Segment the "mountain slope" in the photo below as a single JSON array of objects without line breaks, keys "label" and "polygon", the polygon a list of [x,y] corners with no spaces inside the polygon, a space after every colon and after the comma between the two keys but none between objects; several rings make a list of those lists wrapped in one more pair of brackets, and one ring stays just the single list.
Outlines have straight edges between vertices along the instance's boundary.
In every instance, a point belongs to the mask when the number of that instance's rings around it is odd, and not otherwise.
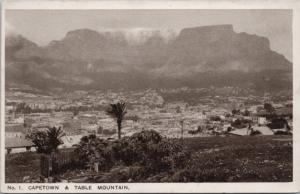
[{"label": "mountain slope", "polygon": [[118,89],[123,88],[128,89],[157,88],[162,87],[169,88],[185,86],[194,87],[226,86],[237,85],[241,87],[259,87],[279,90],[286,87],[291,87],[292,73],[292,64],[283,56],[271,50],[269,41],[267,38],[245,33],[235,33],[232,25],[216,25],[182,29],[179,34],[166,37],[161,31],[143,32],[139,33],[134,39],[124,32],[99,32],[87,29],[81,29],[68,32],[62,40],[53,41],[46,46],[41,47],[21,36],[6,37],[6,71],[8,83],[24,83],[40,88],[62,88],[75,89],[79,88],[90,89]]}]

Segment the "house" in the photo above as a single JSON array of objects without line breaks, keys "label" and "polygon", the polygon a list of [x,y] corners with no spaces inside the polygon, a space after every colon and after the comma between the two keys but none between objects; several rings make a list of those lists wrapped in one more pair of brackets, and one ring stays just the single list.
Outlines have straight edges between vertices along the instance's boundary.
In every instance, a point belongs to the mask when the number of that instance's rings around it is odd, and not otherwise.
[{"label": "house", "polygon": [[24,124],[24,116],[19,116],[21,117],[16,117],[10,122],[14,123],[19,124]]},{"label": "house", "polygon": [[74,120],[70,120],[68,121],[64,121],[62,124],[62,128],[63,130],[67,135],[72,134],[72,135],[75,134],[79,134],[81,129],[82,129],[82,125],[80,121]]},{"label": "house", "polygon": [[59,148],[70,148],[74,146],[75,145],[79,144],[81,139],[84,136],[82,135],[65,135],[67,136],[63,136],[61,139],[63,143],[63,144],[58,147]]},{"label": "house", "polygon": [[229,135],[244,136],[249,135],[250,132],[248,128],[241,128],[243,129],[238,129],[228,132]]},{"label": "house", "polygon": [[264,125],[267,124],[267,120],[266,117],[262,116],[255,116],[257,115],[251,117],[253,118],[251,120],[254,122],[252,123],[256,123],[260,125]]},{"label": "house", "polygon": [[5,137],[9,137],[11,138],[16,137],[21,138],[19,137],[23,136],[25,129],[23,125],[17,124],[6,124],[5,127]]},{"label": "house", "polygon": [[[252,129],[254,131],[259,131],[261,135],[274,135],[273,129],[272,131],[269,127],[263,126],[253,126]],[[228,134],[232,135],[243,136],[250,135],[251,131],[247,128],[241,128],[243,129],[238,129],[228,132]]]},{"label": "house", "polygon": [[273,130],[266,126],[253,126],[253,130],[255,131],[259,131],[262,135],[274,135],[274,134]]},{"label": "house", "polygon": [[268,112],[264,109],[262,110],[257,111],[256,116],[259,117],[265,117],[270,115],[270,112]]},{"label": "house", "polygon": [[258,124],[263,125],[267,123],[267,121],[266,117],[258,117]]},{"label": "house", "polygon": [[25,137],[23,136],[21,137],[5,137],[5,146],[6,154],[15,153],[26,152],[31,151],[31,148],[36,146],[29,140],[25,139]]},{"label": "house", "polygon": [[288,122],[288,126],[289,125],[291,130],[293,130],[293,124],[292,120],[289,120]]}]

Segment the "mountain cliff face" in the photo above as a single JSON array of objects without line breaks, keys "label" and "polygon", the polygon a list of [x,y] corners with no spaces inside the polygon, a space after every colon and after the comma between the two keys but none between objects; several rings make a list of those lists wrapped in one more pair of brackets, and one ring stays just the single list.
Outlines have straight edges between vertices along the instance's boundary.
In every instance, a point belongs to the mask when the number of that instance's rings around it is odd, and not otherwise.
[{"label": "mountain cliff face", "polygon": [[216,25],[182,29],[177,36],[171,32],[167,38],[161,31],[155,31],[144,33],[139,33],[134,39],[124,32],[98,32],[87,29],[81,29],[68,32],[62,40],[50,42],[47,46],[41,47],[21,36],[12,36],[6,37],[6,78],[8,83],[24,83],[36,87],[49,89],[57,87],[75,89],[75,88],[114,89],[124,88],[131,89],[136,89],[154,87],[179,87],[183,86],[196,87],[207,87],[217,85],[241,85],[245,87],[255,87],[259,84],[271,89],[279,89],[283,87],[291,87],[292,64],[283,56],[271,50],[269,41],[267,38],[245,33],[235,33],[232,25]]}]

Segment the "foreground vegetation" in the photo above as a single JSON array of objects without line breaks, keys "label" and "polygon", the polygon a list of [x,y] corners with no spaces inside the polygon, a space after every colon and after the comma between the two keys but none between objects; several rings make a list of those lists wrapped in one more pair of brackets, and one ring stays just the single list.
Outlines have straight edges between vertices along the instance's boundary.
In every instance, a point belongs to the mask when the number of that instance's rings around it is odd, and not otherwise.
[{"label": "foreground vegetation", "polygon": [[[104,141],[92,136],[83,138],[80,144],[75,150],[70,150],[81,160],[76,162],[76,164],[69,164],[78,168],[68,169],[62,174],[58,175],[57,180],[65,180],[73,182],[272,182],[277,181],[283,182],[292,181],[292,140],[291,136],[251,136],[239,137],[235,136],[229,137],[188,138],[183,140],[162,138],[159,134],[153,131],[146,131],[136,134],[131,137],[125,137],[120,140],[113,142]],[[39,155],[35,153],[20,153],[6,156],[6,182],[25,182],[29,179],[39,177]],[[99,172],[95,173],[92,168],[96,163],[99,168]]]}]

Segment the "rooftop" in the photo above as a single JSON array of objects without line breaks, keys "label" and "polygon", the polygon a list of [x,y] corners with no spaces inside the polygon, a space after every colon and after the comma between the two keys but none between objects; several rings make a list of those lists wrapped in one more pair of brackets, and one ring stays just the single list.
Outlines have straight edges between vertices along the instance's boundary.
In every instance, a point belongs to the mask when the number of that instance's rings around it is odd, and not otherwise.
[{"label": "rooftop", "polygon": [[6,137],[5,140],[5,148],[16,148],[31,147],[35,145],[30,141],[24,138],[10,137]]}]

